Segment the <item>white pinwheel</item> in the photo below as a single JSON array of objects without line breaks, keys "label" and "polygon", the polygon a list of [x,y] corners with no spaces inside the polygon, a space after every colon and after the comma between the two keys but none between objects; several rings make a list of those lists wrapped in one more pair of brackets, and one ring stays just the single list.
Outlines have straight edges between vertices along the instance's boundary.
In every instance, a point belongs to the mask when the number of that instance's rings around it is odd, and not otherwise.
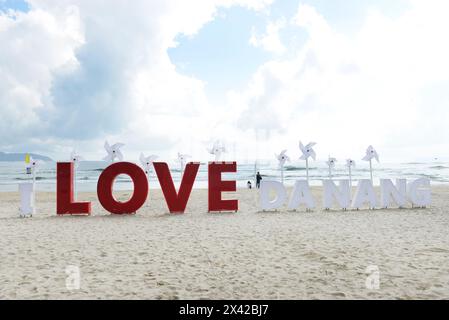
[{"label": "white pinwheel", "polygon": [[123,155],[120,149],[125,146],[123,143],[117,143],[111,146],[111,144],[110,146],[107,140],[104,145],[104,147],[107,153],[107,156],[102,160],[113,162],[117,159],[120,161],[123,161]]},{"label": "white pinwheel", "polygon": [[153,163],[158,157],[157,155],[151,155],[146,157],[142,152],[140,155],[140,160],[142,167],[147,175],[149,175],[150,174],[152,169]]},{"label": "white pinwheel", "polygon": [[373,173],[372,162],[374,158],[378,163],[379,161],[379,155],[372,145],[371,145],[367,148],[365,157],[361,160],[366,161],[368,161],[370,165],[370,171],[371,181],[373,184]]},{"label": "white pinwheel", "polygon": [[300,160],[305,160],[306,162],[306,168],[307,182],[309,182],[309,158],[311,158],[314,160],[316,160],[316,154],[313,148],[316,144],[317,143],[312,142],[304,146],[300,140],[299,145],[299,147],[302,154],[302,155],[300,158]]},{"label": "white pinwheel", "polygon": [[374,147],[370,145],[368,148],[367,148],[365,157],[361,160],[368,161],[369,161],[373,159],[376,159],[377,162],[379,162],[379,156],[377,152],[374,148]]},{"label": "white pinwheel", "polygon": [[25,160],[26,165],[27,173],[32,174],[33,180],[33,185],[36,181],[36,176],[37,170],[40,164],[38,160],[33,159],[33,157],[28,154],[27,153]]},{"label": "white pinwheel", "polygon": [[226,148],[223,142],[219,140],[216,140],[212,147],[213,148],[209,148],[208,151],[210,154],[215,156],[215,160],[216,162],[221,160],[222,155],[227,152]]},{"label": "white pinwheel", "polygon": [[284,183],[284,167],[286,163],[286,162],[290,161],[290,159],[287,155],[287,150],[283,150],[279,155],[275,155],[277,160],[278,160],[278,164],[281,171],[281,181],[283,185]]},{"label": "white pinwheel", "polygon": [[346,166],[349,168],[354,168],[356,166],[356,162],[355,161],[351,159],[347,159],[346,162]]},{"label": "white pinwheel", "polygon": [[77,167],[80,162],[80,161],[84,161],[84,158],[78,154],[77,154],[75,150],[73,150],[70,155],[70,162],[73,162],[75,166],[75,168]]},{"label": "white pinwheel", "polygon": [[38,167],[40,164],[40,162],[36,160],[31,157],[30,158],[30,166],[32,170],[32,171],[36,171]]},{"label": "white pinwheel", "polygon": [[332,169],[334,169],[337,161],[337,159],[329,156],[328,161],[326,161],[327,166],[328,164],[329,172],[329,178],[332,179]]}]

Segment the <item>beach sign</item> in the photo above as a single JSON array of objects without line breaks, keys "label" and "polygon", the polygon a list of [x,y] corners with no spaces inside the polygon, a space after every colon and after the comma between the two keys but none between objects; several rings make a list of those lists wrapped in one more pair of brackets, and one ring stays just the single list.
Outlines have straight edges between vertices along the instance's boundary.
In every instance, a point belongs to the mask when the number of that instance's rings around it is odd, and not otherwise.
[{"label": "beach sign", "polygon": [[[394,183],[389,179],[380,179],[380,196],[379,198],[370,178],[359,180],[354,195],[351,191],[351,181],[346,179],[338,181],[328,179],[322,180],[322,198],[323,208],[327,210],[334,208],[345,210],[373,209],[380,208],[404,208],[410,204],[414,207],[426,207],[431,205],[431,191],[430,178],[421,178],[411,181],[404,179],[399,179]],[[98,180],[97,187],[98,200],[105,210],[113,214],[121,215],[134,214],[148,201],[149,181],[147,173],[137,164],[126,162],[117,162],[112,164],[103,171]],[[282,210],[285,205],[287,210],[294,211],[304,208],[309,212],[316,208],[316,196],[313,192],[307,180],[297,180],[290,194],[282,182],[263,180],[259,193],[259,204],[261,211],[271,211]],[[184,214],[200,167],[200,163],[190,162],[185,165],[179,189],[175,187],[169,166],[166,162],[153,162],[153,166],[168,208],[169,212],[173,214]],[[210,162],[208,166],[208,212],[212,213],[221,212],[237,212],[239,207],[238,199],[226,200],[222,198],[223,192],[237,192],[236,180],[222,180],[222,173],[237,173],[237,162]],[[74,162],[66,162],[57,164],[57,193],[56,210],[58,215],[91,215],[91,202],[77,202],[74,196]],[[132,195],[128,201],[122,202],[115,199],[113,193],[114,182],[119,175],[126,175],[131,178],[134,188]]]},{"label": "beach sign", "polygon": [[[127,214],[134,214],[144,205],[148,198],[149,186],[147,175],[142,168],[131,162],[115,162],[105,169],[100,176],[97,185],[97,196],[103,208],[112,214],[122,215]],[[169,210],[173,214],[181,214],[185,212],[195,180],[201,164],[192,162],[186,164],[179,190],[176,190],[168,164],[163,162],[152,162]],[[225,192],[233,192],[237,191],[236,181],[222,180],[222,173],[237,173],[237,162],[211,162],[208,166],[208,212],[238,212],[238,200],[223,200],[221,195]],[[57,180],[56,209],[58,215],[91,215],[91,202],[76,202],[74,198],[74,162],[65,162],[57,164]],[[126,175],[130,177],[134,185],[134,190],[130,199],[125,202],[120,202],[113,197],[113,188],[114,182],[119,175]]]},{"label": "beach sign", "polygon": [[[200,167],[198,162],[187,162],[189,155],[178,152],[178,161],[181,167],[181,182],[177,191],[168,163],[156,162],[157,156],[146,157],[141,153],[140,160],[141,165],[123,161],[123,155],[120,150],[125,145],[119,142],[111,146],[106,140],[104,147],[108,154],[104,160],[112,162],[100,175],[97,184],[97,193],[98,199],[103,208],[112,214],[122,215],[135,214],[148,201],[150,173],[151,167],[153,167],[162,190],[169,212],[173,214],[184,214]],[[322,180],[322,203],[325,210],[336,208],[344,210],[353,210],[397,207],[404,208],[410,203],[413,207],[428,207],[431,203],[430,179],[422,178],[411,181],[404,179],[397,179],[395,183],[389,179],[380,179],[380,197],[377,196],[373,183],[372,159],[379,161],[379,155],[373,147],[369,146],[363,159],[370,163],[370,179],[359,179],[354,195],[352,191],[352,170],[356,161],[349,159],[345,163],[349,171],[349,179],[334,181],[332,172],[338,159],[329,156],[327,163],[329,171],[329,178]],[[316,200],[309,183],[309,158],[316,159],[316,154],[313,147],[317,144],[313,142],[304,145],[300,142],[301,159],[306,161],[306,179],[297,180],[290,194],[284,185],[284,166],[289,159],[286,149],[276,156],[281,172],[281,181],[262,180],[259,192],[259,203],[261,211],[273,211],[280,210],[287,206],[287,210],[294,211],[303,208],[310,212],[316,208]],[[222,198],[223,193],[237,192],[236,180],[222,180],[222,173],[237,173],[237,163],[216,161],[208,163],[208,212],[237,212],[239,206],[238,199],[226,200]],[[91,202],[76,202],[74,185],[76,165],[79,160],[73,152],[70,162],[57,163],[57,192],[56,210],[58,215],[91,215]],[[113,191],[114,182],[120,174],[129,176],[134,186],[133,192],[129,200],[122,202],[114,198]],[[208,151],[218,160],[226,150],[222,142],[218,141]],[[36,165],[32,158],[27,154],[26,161],[31,168]],[[117,158],[120,162],[114,162]]]},{"label": "beach sign", "polygon": [[[333,179],[323,180],[323,207],[327,210],[333,208],[337,208],[345,210],[352,209],[358,210],[365,208],[373,209],[380,208],[386,209],[395,207],[399,208],[403,208],[410,204],[414,207],[419,207],[423,208],[431,205],[431,188],[430,179],[426,178],[420,178],[409,182],[405,179],[398,179],[395,184],[389,179],[381,179],[379,200],[374,187],[370,179],[363,179],[359,181],[355,194],[351,198],[351,189],[349,180],[340,180],[338,187]],[[295,185],[289,199],[286,189],[283,184],[277,181],[262,181],[259,197],[259,204],[262,211],[273,211],[282,209],[287,204],[287,210],[297,210],[304,206],[306,210],[310,211],[316,208],[316,202],[309,183],[305,180],[298,180]]]}]

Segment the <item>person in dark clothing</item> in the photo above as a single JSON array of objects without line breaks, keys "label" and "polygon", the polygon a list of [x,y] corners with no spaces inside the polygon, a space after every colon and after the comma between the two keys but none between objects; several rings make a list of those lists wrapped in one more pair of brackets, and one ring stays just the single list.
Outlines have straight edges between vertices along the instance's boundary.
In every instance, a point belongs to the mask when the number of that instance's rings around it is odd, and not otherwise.
[{"label": "person in dark clothing", "polygon": [[261,172],[257,172],[256,179],[256,188],[259,189],[260,189],[260,185],[262,178],[261,174],[259,173]]}]

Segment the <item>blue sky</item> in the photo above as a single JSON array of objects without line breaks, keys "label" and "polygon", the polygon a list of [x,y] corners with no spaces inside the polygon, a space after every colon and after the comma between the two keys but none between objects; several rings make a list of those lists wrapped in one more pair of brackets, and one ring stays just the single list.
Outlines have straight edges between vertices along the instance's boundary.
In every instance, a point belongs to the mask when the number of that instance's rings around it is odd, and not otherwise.
[{"label": "blue sky", "polygon": [[229,9],[220,9],[216,19],[206,25],[194,37],[178,36],[175,40],[180,44],[175,48],[169,49],[168,53],[171,59],[181,73],[195,76],[207,83],[206,89],[211,98],[216,97],[223,98],[223,94],[228,90],[240,87],[247,82],[258,66],[270,58],[270,54],[250,45],[248,41],[251,35],[251,28],[255,26],[260,28],[264,25],[266,20],[262,14],[249,11],[240,7],[236,7]]},{"label": "blue sky", "polygon": [[[223,99],[225,93],[229,90],[238,88],[248,82],[250,78],[261,64],[277,56],[251,46],[248,40],[250,38],[252,28],[262,31],[269,20],[276,20],[284,18],[288,20],[292,19],[297,10],[299,1],[295,0],[276,0],[270,8],[268,13],[251,11],[241,7],[235,7],[228,9],[220,9],[213,21],[208,23],[194,37],[181,35],[176,38],[178,45],[168,51],[170,58],[177,67],[179,72],[197,77],[207,83],[206,91],[211,99]],[[344,32],[355,32],[363,22],[369,10],[377,9],[389,16],[395,17],[408,8],[408,0],[304,0],[300,3],[313,5],[327,20],[337,30]],[[307,35],[305,31],[298,28],[284,28],[280,36],[285,41],[295,42],[295,46],[300,46],[306,41]]]},{"label": "blue sky", "polygon": [[10,9],[23,11],[27,11],[29,7],[28,3],[26,1],[22,0],[0,0],[0,10]]},{"label": "blue sky", "polygon": [[[411,159],[439,156],[448,149],[449,130],[444,122],[449,116],[447,96],[449,77],[449,46],[445,40],[449,24],[445,14],[449,9],[449,2],[444,0],[230,0],[225,8],[220,0],[133,0],[133,6],[124,0],[32,0],[33,7],[21,0],[0,0],[0,78],[0,135],[4,137],[0,144],[0,151],[45,153],[55,158],[70,153],[73,146],[92,159],[101,157],[104,140],[125,142],[130,156],[135,157],[142,151],[172,158],[178,151],[192,154],[200,159],[207,157],[206,146],[217,138],[237,147],[243,157],[270,157],[281,149],[297,150],[298,140],[313,140],[319,143],[318,152],[324,158],[330,153],[338,157],[358,157],[351,152],[363,153],[367,145],[374,144],[386,157]],[[438,136],[434,134],[434,127],[443,128]],[[22,14],[10,14],[15,9]]]}]

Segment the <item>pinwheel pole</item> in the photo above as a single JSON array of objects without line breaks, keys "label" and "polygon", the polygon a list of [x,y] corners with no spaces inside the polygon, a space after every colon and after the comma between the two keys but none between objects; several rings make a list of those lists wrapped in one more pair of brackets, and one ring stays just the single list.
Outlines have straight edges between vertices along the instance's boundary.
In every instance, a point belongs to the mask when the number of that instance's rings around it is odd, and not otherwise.
[{"label": "pinwheel pole", "polygon": [[73,150],[70,156],[70,162],[73,163],[74,169],[74,193],[75,201],[77,198],[77,167],[78,167],[77,163],[79,159],[79,158]]},{"label": "pinwheel pole", "polygon": [[307,181],[309,184],[309,161],[307,157],[306,159],[306,175]]},{"label": "pinwheel pole", "polygon": [[36,168],[35,166],[31,168],[32,172],[33,186],[34,188],[36,181]]},{"label": "pinwheel pole", "polygon": [[76,201],[77,198],[77,164],[78,163],[74,162],[74,195]]},{"label": "pinwheel pole", "polygon": [[[144,169],[148,183],[149,185],[150,181],[150,178],[151,166],[153,162],[157,157],[158,156],[153,156],[145,157],[145,156],[142,152],[140,155],[139,161],[140,160],[143,170]],[[147,204],[148,206],[148,203]]]},{"label": "pinwheel pole", "polygon": [[283,185],[284,183],[284,166],[281,166],[281,181]]},{"label": "pinwheel pole", "polygon": [[355,166],[355,162],[353,160],[349,159],[348,158],[346,162],[347,164],[349,176],[349,194],[351,198],[352,196],[352,184],[353,186],[352,179],[352,167]]},{"label": "pinwheel pole", "polygon": [[349,171],[349,176],[350,188],[352,188],[352,170],[351,165],[348,165]]},{"label": "pinwheel pole", "polygon": [[299,143],[299,147],[303,155],[302,156],[300,159],[306,161],[306,174],[308,184],[309,182],[309,157],[312,157],[315,161],[316,159],[316,154],[313,148],[316,144],[317,143],[312,142],[305,146],[303,145],[301,141]]},{"label": "pinwheel pole", "polygon": [[181,159],[180,162],[180,166],[181,166],[180,170],[181,174],[181,181],[184,173],[184,160]]},{"label": "pinwheel pole", "polygon": [[379,163],[379,156],[376,150],[371,145],[367,148],[366,152],[366,156],[362,159],[365,161],[367,161],[369,162],[370,172],[370,176],[372,184],[374,183],[373,176],[373,172],[372,159],[375,158]]},{"label": "pinwheel pole", "polygon": [[337,160],[335,158],[331,158],[329,155],[329,160],[327,162],[329,170],[329,179],[333,180],[332,179],[332,170],[335,166],[335,164]]},{"label": "pinwheel pole", "polygon": [[254,169],[254,185],[256,185],[257,177],[257,160],[255,160]]},{"label": "pinwheel pole", "polygon": [[31,164],[32,178],[33,190],[32,195],[32,199],[33,207],[35,206],[36,192],[36,173],[37,163],[34,161],[36,160],[31,159]]},{"label": "pinwheel pole", "polygon": [[180,163],[181,169],[180,167],[181,171],[180,169],[181,176],[181,180],[182,182],[182,178],[184,173],[184,168],[186,164],[186,161],[187,157],[191,157],[189,155],[185,155],[180,153],[178,153],[178,160]]},{"label": "pinwheel pole", "polygon": [[275,156],[279,162],[278,166],[281,172],[281,181],[283,185],[284,183],[284,171],[285,163],[288,161],[290,161],[290,159],[286,154],[287,150],[283,150],[279,155],[275,155]]}]

